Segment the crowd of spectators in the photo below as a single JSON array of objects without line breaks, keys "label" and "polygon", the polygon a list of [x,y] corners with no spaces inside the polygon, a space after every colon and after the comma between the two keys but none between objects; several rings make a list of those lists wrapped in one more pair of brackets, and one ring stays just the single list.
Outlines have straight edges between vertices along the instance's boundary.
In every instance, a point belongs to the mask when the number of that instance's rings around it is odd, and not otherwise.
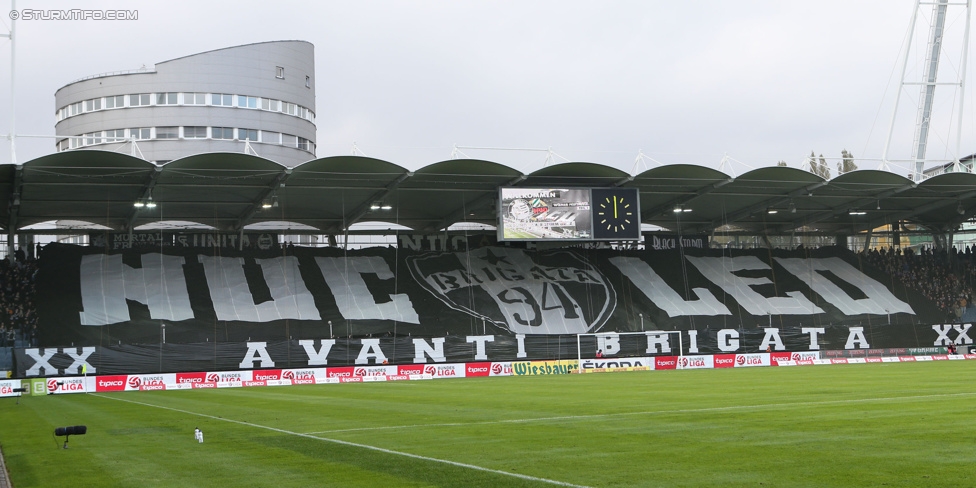
[{"label": "crowd of spectators", "polygon": [[976,245],[961,249],[953,248],[948,251],[923,248],[917,253],[910,248],[904,250],[887,248],[867,251],[863,256],[867,263],[884,271],[907,287],[917,290],[937,305],[946,315],[947,320],[954,322],[976,322],[976,307],[973,303],[973,291],[976,286]]},{"label": "crowd of spectators", "polygon": [[19,255],[17,260],[12,262],[7,259],[0,259],[0,347],[12,347],[18,340],[27,342],[31,346],[37,346],[37,312],[34,301],[35,293],[35,277],[38,268],[36,260]]}]

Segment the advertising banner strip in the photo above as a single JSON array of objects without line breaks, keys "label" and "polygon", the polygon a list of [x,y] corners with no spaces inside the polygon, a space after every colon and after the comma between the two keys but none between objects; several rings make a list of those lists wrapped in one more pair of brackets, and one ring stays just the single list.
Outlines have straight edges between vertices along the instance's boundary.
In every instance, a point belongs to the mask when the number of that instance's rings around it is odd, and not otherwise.
[{"label": "advertising banner strip", "polygon": [[[280,386],[421,380],[465,377],[542,375],[601,372],[640,371],[761,366],[789,366],[907,362],[946,360],[976,360],[976,354],[901,356],[820,359],[817,351],[794,353],[770,353],[691,356],[663,356],[628,358],[609,358],[578,360],[507,362],[482,362],[430,365],[405,365],[267,370],[171,373],[152,375],[108,375],[81,377],[56,377],[44,379],[36,378],[27,383],[36,386],[34,394],[64,394],[94,392],[143,391]],[[12,388],[20,388],[22,380],[0,380],[0,397],[15,396]]]},{"label": "advertising banner strip", "polygon": [[635,368],[643,368],[643,370],[653,370],[655,365],[655,361],[653,357],[636,357],[632,358],[614,358],[584,359],[579,362],[579,370],[584,373],[593,372],[602,372],[632,370],[640,370]]},{"label": "advertising banner strip", "polygon": [[0,380],[0,397],[4,397],[17,396],[21,394],[12,390],[21,388],[21,380],[17,379],[18,380]]},{"label": "advertising banner strip", "polygon": [[[425,338],[385,337],[373,339],[350,339],[224,342],[217,344],[111,344],[83,347],[14,348],[17,377],[75,376],[82,374],[81,367],[86,364],[88,375],[180,374],[178,381],[235,381],[239,379],[220,378],[220,373],[259,368],[269,377],[254,377],[253,380],[290,379],[286,375],[328,374],[326,370],[345,367],[351,376],[356,369],[366,369],[370,375],[418,374],[430,365],[473,362],[476,358],[483,362],[510,362],[519,356],[521,361],[563,360],[567,358],[593,359],[600,345],[595,337],[581,337],[578,345],[575,336],[526,336],[520,339],[503,335],[451,336]],[[681,334],[687,357],[714,355],[715,367],[726,367],[729,355],[764,358],[766,353],[773,363],[786,359],[853,358],[896,356],[944,356],[944,348],[819,350],[823,344],[812,344],[809,336],[801,344],[784,329],[765,328],[754,331],[757,336],[765,331],[782,339],[784,346],[797,352],[764,352],[745,347],[730,351],[715,351],[708,343],[713,341],[699,334],[693,352],[688,352],[691,330]],[[678,337],[636,334],[613,339],[613,355],[604,352],[604,359],[640,357],[656,354],[678,354]],[[385,360],[397,366],[354,364],[363,355],[375,355],[377,361]],[[844,338],[858,337],[855,328],[840,327]],[[184,371],[199,371],[200,364],[207,364],[212,372],[191,374]],[[759,365],[749,361],[735,366]],[[168,325],[165,331],[176,330],[176,325]],[[722,329],[720,334],[738,332]],[[329,368],[317,367],[328,363]]]},{"label": "advertising banner strip", "polygon": [[537,361],[515,362],[512,363],[514,374],[518,376],[529,375],[540,375],[567,374],[576,373],[579,368],[579,361],[575,360],[558,360],[556,361]]},{"label": "advertising banner strip", "polygon": [[90,391],[94,391],[95,386],[94,377],[59,377],[55,378],[48,378],[45,383],[47,394],[61,394],[86,393]]}]

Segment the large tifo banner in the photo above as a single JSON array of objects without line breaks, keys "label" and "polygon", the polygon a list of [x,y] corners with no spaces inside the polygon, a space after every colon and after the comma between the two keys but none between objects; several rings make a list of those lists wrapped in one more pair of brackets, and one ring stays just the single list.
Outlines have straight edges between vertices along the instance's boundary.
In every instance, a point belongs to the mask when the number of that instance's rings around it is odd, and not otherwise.
[{"label": "large tifo banner", "polygon": [[639,251],[567,249],[538,251],[496,245],[449,252],[428,252],[381,247],[349,252],[333,248],[299,248],[251,249],[172,247],[107,251],[103,248],[51,244],[42,249],[37,284],[40,346],[46,350],[99,347],[102,355],[161,362],[183,356],[206,363],[192,369],[223,368],[225,356],[239,363],[253,343],[265,342],[269,353],[307,360],[304,342],[314,341],[317,349],[331,339],[330,360],[354,361],[372,340],[389,360],[414,359],[418,347],[439,348],[453,361],[474,361],[478,346],[493,360],[576,358],[576,333],[683,331],[686,350],[693,340],[700,353],[752,352],[779,345],[792,350],[872,348],[931,347],[944,337],[964,336],[969,327],[942,325],[946,316],[921,294],[900,285],[888,275],[861,263],[847,250],[727,252],[663,245]]}]

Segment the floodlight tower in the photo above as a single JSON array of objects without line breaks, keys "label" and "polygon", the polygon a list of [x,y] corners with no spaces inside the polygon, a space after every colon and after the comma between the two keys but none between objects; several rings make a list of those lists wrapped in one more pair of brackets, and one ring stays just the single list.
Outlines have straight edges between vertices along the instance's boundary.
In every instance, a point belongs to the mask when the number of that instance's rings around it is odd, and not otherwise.
[{"label": "floodlight tower", "polygon": [[15,90],[15,28],[17,15],[16,4],[16,0],[11,0],[11,7],[10,14],[11,22],[8,34],[0,34],[0,38],[8,38],[10,41],[11,63],[10,68],[10,125],[8,137],[10,145],[10,164],[17,164],[15,140],[16,139],[15,122],[15,101],[16,99]]},{"label": "floodlight tower", "polygon": [[[956,136],[956,145],[954,158],[955,170],[958,171],[961,143],[966,71],[969,39],[971,0],[950,3],[949,0],[916,0],[902,60],[901,78],[882,159],[882,167],[887,168],[887,156],[889,151],[901,94],[908,85],[920,85],[920,102],[918,106],[913,144],[913,153],[914,169],[911,175],[914,181],[921,180],[925,163],[936,86],[958,86],[960,90],[958,98]],[[940,61],[943,51],[943,36],[945,28],[947,11],[949,6],[958,7],[965,7],[965,24],[961,65],[957,82],[937,82]],[[924,72],[921,81],[908,81],[905,77],[911,50],[912,39],[920,10],[923,4],[932,6],[929,34],[925,54]]]}]

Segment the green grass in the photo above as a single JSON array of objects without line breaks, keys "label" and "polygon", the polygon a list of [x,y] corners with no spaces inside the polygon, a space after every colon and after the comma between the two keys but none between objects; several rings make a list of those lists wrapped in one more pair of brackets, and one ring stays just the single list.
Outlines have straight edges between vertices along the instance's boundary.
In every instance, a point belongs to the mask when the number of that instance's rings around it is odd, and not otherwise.
[{"label": "green grass", "polygon": [[[555,486],[539,478],[586,486],[969,486],[976,434],[970,417],[976,389],[972,381],[976,360],[940,362],[619,373],[557,376],[480,378],[405,382],[24,397],[17,406],[13,397],[0,402],[0,442],[14,486],[151,487],[155,486],[348,487]],[[51,436],[54,427],[87,424],[89,434],[71,438],[67,451]],[[205,444],[193,441],[193,428],[199,426],[205,433]]]}]

